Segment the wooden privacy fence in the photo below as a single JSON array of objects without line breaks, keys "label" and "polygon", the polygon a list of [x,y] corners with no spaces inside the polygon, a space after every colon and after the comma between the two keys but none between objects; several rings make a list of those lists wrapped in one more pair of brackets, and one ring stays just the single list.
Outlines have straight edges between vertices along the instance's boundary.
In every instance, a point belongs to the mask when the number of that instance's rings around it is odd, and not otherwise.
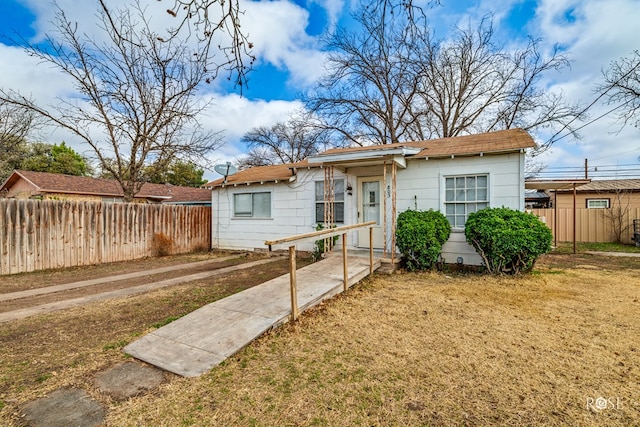
[{"label": "wooden privacy fence", "polygon": [[[615,208],[605,209],[594,209],[578,208],[575,213],[576,217],[576,242],[615,242],[615,228],[622,229],[622,243],[631,243],[633,231],[632,220],[640,218],[640,208],[629,208],[624,215],[616,214]],[[555,239],[557,217],[557,242],[573,241],[573,210],[569,208],[559,208],[556,213],[554,209],[533,209],[533,213],[545,221],[554,234]],[[620,224],[615,226],[616,221]]]},{"label": "wooden privacy fence", "polygon": [[44,269],[68,267],[129,260],[156,255],[158,250],[174,253],[184,253],[211,247],[211,208],[207,206],[155,205],[148,204],[6,199],[0,201],[0,274],[11,274]]}]

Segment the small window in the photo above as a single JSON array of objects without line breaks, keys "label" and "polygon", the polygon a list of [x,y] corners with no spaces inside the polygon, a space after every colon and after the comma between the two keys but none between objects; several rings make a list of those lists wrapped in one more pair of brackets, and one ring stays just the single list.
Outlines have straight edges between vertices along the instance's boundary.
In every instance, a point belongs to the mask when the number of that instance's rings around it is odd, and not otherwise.
[{"label": "small window", "polygon": [[[344,220],[345,180],[334,180],[334,223],[344,223]],[[317,223],[324,223],[325,211],[328,207],[329,203],[324,201],[324,181],[315,181],[315,219]]]},{"label": "small window", "polygon": [[610,206],[610,200],[608,199],[587,199],[586,202],[587,206],[586,207],[590,209],[600,209],[609,208]]},{"label": "small window", "polygon": [[459,229],[464,228],[468,214],[488,207],[488,175],[472,175],[468,176],[445,177],[445,215],[453,228]]},{"label": "small window", "polygon": [[234,194],[234,217],[271,218],[271,192],[260,192],[258,193],[244,193]]}]

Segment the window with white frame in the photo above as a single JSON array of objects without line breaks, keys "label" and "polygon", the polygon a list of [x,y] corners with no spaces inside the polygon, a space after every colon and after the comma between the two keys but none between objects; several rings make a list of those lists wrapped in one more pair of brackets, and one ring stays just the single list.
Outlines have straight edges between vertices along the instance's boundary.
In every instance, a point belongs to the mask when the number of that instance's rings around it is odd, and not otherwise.
[{"label": "window with white frame", "polygon": [[[344,223],[344,212],[345,190],[345,181],[340,179],[338,180],[334,180],[334,223]],[[328,209],[328,202],[325,202],[324,195],[324,181],[315,181],[315,219],[317,223],[323,223],[325,216],[325,210]]]},{"label": "window with white frame", "polygon": [[609,208],[610,206],[610,200],[608,199],[586,199],[586,207],[590,209],[600,209]]},{"label": "window with white frame", "polygon": [[234,208],[233,206],[234,217],[261,218],[271,218],[271,192],[256,192],[254,193],[238,193],[234,194]]},{"label": "window with white frame", "polygon": [[489,206],[488,181],[488,175],[476,175],[445,177],[445,215],[453,228],[460,229],[464,227],[468,214],[485,208]]}]

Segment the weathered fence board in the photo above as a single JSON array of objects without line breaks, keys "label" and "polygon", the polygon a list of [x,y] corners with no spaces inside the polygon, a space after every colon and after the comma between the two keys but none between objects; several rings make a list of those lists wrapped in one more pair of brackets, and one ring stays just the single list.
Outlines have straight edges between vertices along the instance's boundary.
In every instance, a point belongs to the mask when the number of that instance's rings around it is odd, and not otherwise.
[{"label": "weathered fence board", "polygon": [[128,260],[154,255],[153,238],[161,232],[170,239],[171,253],[184,253],[211,247],[211,208],[202,206],[157,205],[66,201],[0,199],[0,274],[12,274],[36,270],[76,266]]},{"label": "weathered fence board", "polygon": [[[614,229],[616,228],[621,231],[621,239],[623,243],[631,243],[633,230],[632,225],[632,219],[640,219],[640,208],[632,208],[626,209],[620,213],[618,219],[615,212],[608,209],[596,209],[576,208],[576,242],[612,242],[616,241]],[[552,231],[556,233],[555,219],[557,214],[557,241],[562,242],[568,242],[573,240],[573,210],[569,208],[558,208],[557,213],[552,209],[533,209],[533,213],[542,218]],[[619,225],[614,228],[614,221],[619,221]]]}]

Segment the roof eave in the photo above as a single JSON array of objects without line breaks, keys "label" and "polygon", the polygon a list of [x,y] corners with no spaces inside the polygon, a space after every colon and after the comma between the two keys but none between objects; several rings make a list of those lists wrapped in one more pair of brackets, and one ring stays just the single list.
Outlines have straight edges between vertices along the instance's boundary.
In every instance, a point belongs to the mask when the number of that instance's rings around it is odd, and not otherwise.
[{"label": "roof eave", "polygon": [[578,186],[590,183],[592,181],[589,179],[559,179],[555,180],[531,180],[525,181],[525,189],[557,190],[561,190],[564,189],[568,190]]},{"label": "roof eave", "polygon": [[379,160],[392,159],[396,156],[412,156],[419,153],[421,151],[419,148],[406,146],[402,147],[384,148],[378,147],[373,147],[369,150],[349,151],[345,152],[325,154],[321,154],[314,156],[308,158],[308,162],[312,164],[335,164],[362,161]]},{"label": "roof eave", "polygon": [[289,182],[293,182],[297,179],[297,175],[293,175],[289,177],[284,177],[274,178],[259,180],[241,181],[237,182],[229,182],[216,184],[209,187],[212,190],[229,187],[245,186],[249,186],[255,184],[265,184],[272,183]]},{"label": "roof eave", "polygon": [[[524,153],[527,148],[534,148],[532,147],[520,147],[518,148],[508,149],[475,151],[455,153],[441,153],[433,155],[429,155],[429,153],[422,154],[422,153],[409,157],[409,159],[427,159],[425,160],[434,159],[450,158],[461,157],[468,157],[490,155],[494,155],[516,153]],[[425,149],[424,151],[429,149]]]}]

